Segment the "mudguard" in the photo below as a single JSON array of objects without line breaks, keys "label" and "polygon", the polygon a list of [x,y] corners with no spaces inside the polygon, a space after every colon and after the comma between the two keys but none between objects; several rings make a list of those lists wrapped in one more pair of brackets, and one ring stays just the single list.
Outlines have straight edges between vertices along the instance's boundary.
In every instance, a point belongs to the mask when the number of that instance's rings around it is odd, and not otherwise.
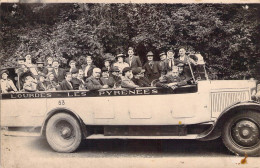
[{"label": "mudguard", "polygon": [[216,139],[221,136],[221,133],[222,127],[226,120],[227,119],[231,117],[238,111],[241,111],[246,112],[247,110],[251,110],[256,111],[260,113],[260,103],[255,101],[247,101],[245,102],[240,102],[236,103],[231,106],[227,108],[220,114],[218,118],[210,128],[204,132],[198,135],[196,139],[203,141],[212,140]]},{"label": "mudguard", "polygon": [[56,108],[52,110],[46,115],[46,116],[42,125],[40,134],[41,136],[45,136],[46,126],[49,119],[55,114],[60,113],[60,112],[69,114],[76,118],[78,121],[79,122],[83,137],[82,135],[82,137],[83,139],[87,137],[88,136],[87,134],[86,127],[84,123],[78,114],[77,114],[71,110],[66,108]]}]

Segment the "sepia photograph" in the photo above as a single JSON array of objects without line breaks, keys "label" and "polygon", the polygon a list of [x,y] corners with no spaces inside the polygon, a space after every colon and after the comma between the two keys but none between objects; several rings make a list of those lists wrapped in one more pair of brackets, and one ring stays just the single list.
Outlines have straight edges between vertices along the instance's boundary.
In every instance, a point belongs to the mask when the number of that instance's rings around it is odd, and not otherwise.
[{"label": "sepia photograph", "polygon": [[218,167],[237,168],[260,168],[260,3],[233,3],[155,2],[92,2],[48,3],[20,1],[12,2],[0,2],[0,85],[1,167],[6,168],[70,168],[74,167],[91,168],[147,168]]}]

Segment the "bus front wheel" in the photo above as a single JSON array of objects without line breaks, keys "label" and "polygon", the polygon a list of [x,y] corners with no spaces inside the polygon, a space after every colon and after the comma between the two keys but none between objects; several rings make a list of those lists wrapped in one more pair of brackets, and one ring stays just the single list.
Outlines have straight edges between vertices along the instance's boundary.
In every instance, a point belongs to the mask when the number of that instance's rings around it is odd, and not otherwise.
[{"label": "bus front wheel", "polygon": [[52,116],[47,123],[46,128],[46,137],[47,141],[54,151],[67,153],[75,151],[79,146],[81,142],[82,138],[82,135],[79,123],[74,117],[68,114],[64,113],[59,113]]},{"label": "bus front wheel", "polygon": [[232,152],[238,155],[259,156],[260,154],[260,113],[259,113],[255,111],[246,111],[244,112],[238,112],[233,116],[228,119],[224,125],[222,131],[222,139],[226,147]]}]

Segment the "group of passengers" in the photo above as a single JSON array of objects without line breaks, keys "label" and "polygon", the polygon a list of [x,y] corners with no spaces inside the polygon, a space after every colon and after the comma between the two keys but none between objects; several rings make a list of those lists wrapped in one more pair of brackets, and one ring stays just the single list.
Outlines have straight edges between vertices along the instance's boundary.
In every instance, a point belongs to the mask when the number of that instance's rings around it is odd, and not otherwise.
[{"label": "group of passengers", "polygon": [[18,66],[15,70],[18,77],[17,78],[16,86],[11,79],[8,79],[8,70],[1,70],[1,92],[4,93],[20,91],[28,92],[41,91],[70,90],[94,90],[112,88],[131,88],[155,86],[160,87],[173,88],[184,85],[192,81],[192,75],[190,71],[190,66],[198,64],[195,60],[189,57],[186,53],[185,49],[181,48],[179,51],[179,58],[174,57],[175,54],[173,50],[168,50],[166,53],[164,52],[159,53],[160,61],[154,61],[154,55],[151,51],[147,53],[147,62],[143,65],[140,60],[139,56],[134,55],[134,48],[129,47],[128,52],[128,56],[122,53],[116,55],[114,64],[108,60],[104,60],[104,67],[101,69],[95,66],[91,56],[86,56],[85,60],[86,64],[81,64],[81,67],[77,66],[77,62],[72,59],[69,63],[69,68],[65,69],[61,68],[58,60],[51,57],[47,57],[45,65],[44,61],[38,60],[36,65],[32,64],[32,60],[29,54],[25,58],[21,57],[18,58]]}]

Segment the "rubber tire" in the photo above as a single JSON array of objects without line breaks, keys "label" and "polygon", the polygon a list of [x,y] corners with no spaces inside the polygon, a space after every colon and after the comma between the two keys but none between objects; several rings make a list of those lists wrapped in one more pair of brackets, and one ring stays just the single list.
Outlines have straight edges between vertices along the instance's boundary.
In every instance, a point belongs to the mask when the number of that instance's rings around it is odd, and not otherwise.
[{"label": "rubber tire", "polygon": [[258,112],[251,111],[247,111],[245,112],[239,112],[234,116],[227,120],[224,125],[222,131],[222,140],[225,146],[232,152],[237,155],[244,156],[245,156],[245,152],[248,156],[260,156],[260,142],[255,148],[251,149],[244,149],[233,144],[234,143],[231,138],[230,135],[229,131],[232,126],[231,124],[235,121],[245,117],[248,118],[250,118],[255,121],[258,126],[259,130],[260,128],[260,113]]},{"label": "rubber tire", "polygon": [[[46,138],[48,143],[54,151],[65,153],[67,153],[74,152],[79,146],[82,140],[82,134],[79,123],[78,122],[74,117],[68,114],[64,113],[60,113],[53,115],[48,121],[48,122],[46,126]],[[68,122],[72,125],[73,129],[75,132],[75,139],[71,145],[69,146],[62,146],[62,144],[60,144],[51,138],[53,134],[52,129],[55,125],[54,125],[57,121],[61,121],[59,120],[64,120]]]}]

